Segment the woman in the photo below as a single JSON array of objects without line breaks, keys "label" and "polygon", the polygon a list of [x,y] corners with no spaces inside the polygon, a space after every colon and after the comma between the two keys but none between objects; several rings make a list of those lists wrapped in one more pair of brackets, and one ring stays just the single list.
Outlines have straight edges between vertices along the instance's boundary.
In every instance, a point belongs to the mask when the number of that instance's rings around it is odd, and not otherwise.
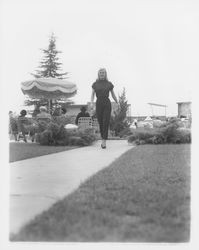
[{"label": "woman", "polygon": [[111,103],[109,99],[109,92],[111,92],[112,97],[116,103],[118,103],[117,99],[113,90],[114,86],[107,78],[107,74],[106,69],[103,68],[98,71],[98,78],[92,85],[91,106],[91,110],[93,110],[93,105],[95,94],[97,98],[96,105],[96,113],[100,129],[100,132],[102,140],[101,146],[104,150],[106,147],[106,141],[108,137],[108,131],[111,113]]}]

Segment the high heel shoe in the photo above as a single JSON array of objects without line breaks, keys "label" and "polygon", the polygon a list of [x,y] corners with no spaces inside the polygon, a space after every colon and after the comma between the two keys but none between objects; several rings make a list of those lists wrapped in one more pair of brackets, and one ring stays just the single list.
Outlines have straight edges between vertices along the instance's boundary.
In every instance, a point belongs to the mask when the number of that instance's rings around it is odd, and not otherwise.
[{"label": "high heel shoe", "polygon": [[104,140],[102,140],[101,147],[103,149],[107,148],[106,147],[106,141]]},{"label": "high heel shoe", "polygon": [[106,147],[107,146],[102,143],[101,146],[102,149],[105,149]]}]

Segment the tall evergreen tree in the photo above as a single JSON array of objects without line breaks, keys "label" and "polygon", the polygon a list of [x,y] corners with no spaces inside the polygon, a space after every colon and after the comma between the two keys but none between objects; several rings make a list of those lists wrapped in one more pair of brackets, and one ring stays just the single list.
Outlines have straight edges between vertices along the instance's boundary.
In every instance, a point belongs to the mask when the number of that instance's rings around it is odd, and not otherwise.
[{"label": "tall evergreen tree", "polygon": [[[32,75],[36,78],[50,78],[64,79],[69,78],[65,76],[69,73],[67,72],[61,73],[61,67],[62,63],[59,62],[59,59],[58,54],[62,53],[63,52],[57,50],[56,47],[56,38],[54,34],[52,33],[49,39],[49,44],[47,49],[41,49],[44,55],[42,60],[38,68],[35,72],[35,73],[30,74]],[[36,114],[38,111],[39,106],[46,106],[49,104],[49,100],[45,99],[29,98],[24,102],[26,106],[34,105],[35,109],[34,112]],[[54,100],[52,104],[52,100],[51,102],[51,108],[57,104],[66,105],[74,102],[70,101],[72,100],[68,100],[67,102],[61,99],[59,100]]]},{"label": "tall evergreen tree", "polygon": [[114,113],[115,114],[111,117],[110,124],[110,129],[115,132],[116,137],[120,132],[126,128],[130,126],[129,125],[127,118],[128,105],[128,101],[126,99],[126,94],[125,87],[122,92],[118,99],[119,103],[118,108]]},{"label": "tall evergreen tree", "polygon": [[68,72],[62,73],[60,73],[62,63],[58,62],[59,60],[58,54],[62,52],[56,49],[56,38],[52,32],[50,39],[49,40],[49,45],[47,49],[42,49],[44,56],[40,64],[38,71],[37,69],[35,74],[33,73],[32,75],[36,78],[40,78],[42,77],[47,78],[51,77],[53,78],[64,79],[68,78],[65,76],[69,73]]}]

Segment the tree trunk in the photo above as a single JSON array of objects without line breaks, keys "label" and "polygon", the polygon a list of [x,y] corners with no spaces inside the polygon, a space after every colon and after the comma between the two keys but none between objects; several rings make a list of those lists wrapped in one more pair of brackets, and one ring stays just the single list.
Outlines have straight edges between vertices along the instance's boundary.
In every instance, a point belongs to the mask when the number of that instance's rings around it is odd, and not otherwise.
[{"label": "tree trunk", "polygon": [[49,102],[49,112],[52,116],[52,99],[50,99]]}]

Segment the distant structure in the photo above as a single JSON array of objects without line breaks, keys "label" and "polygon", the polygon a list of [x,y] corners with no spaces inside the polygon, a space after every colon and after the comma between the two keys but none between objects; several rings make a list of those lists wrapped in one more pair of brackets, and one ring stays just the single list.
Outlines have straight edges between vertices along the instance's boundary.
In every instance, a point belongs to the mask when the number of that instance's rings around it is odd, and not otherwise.
[{"label": "distant structure", "polygon": [[[72,104],[67,106],[67,115],[74,116],[75,116],[81,111],[79,111],[82,106],[86,107],[87,111],[90,113],[91,111],[90,106],[91,108],[90,103],[89,101],[87,104]],[[111,102],[112,108],[112,115],[114,115],[114,113],[116,110],[118,106],[117,105],[115,102]],[[132,105],[128,104],[127,117],[130,117],[131,115],[131,106]]]},{"label": "distant structure", "polygon": [[182,117],[191,118],[191,102],[177,102],[178,106],[178,117]]},{"label": "distant structure", "polygon": [[87,109],[88,108],[87,105],[83,104],[72,104],[70,105],[69,105],[66,107],[67,111],[67,115],[70,116],[75,116],[75,118],[80,111],[80,108],[83,107],[85,107]]},{"label": "distant structure", "polygon": [[[114,115],[114,112],[117,110],[118,106],[115,102],[111,102],[112,110],[111,109],[111,114]],[[128,108],[126,116],[129,117],[131,116],[131,104],[128,104]],[[90,104],[92,103],[88,102],[87,104],[88,110],[89,113],[90,111]]]},{"label": "distant structure", "polygon": [[153,107],[154,106],[156,106],[164,108],[165,112],[165,116],[166,118],[166,113],[167,109],[166,111],[167,106],[165,105],[153,103],[148,103],[151,107],[152,112],[152,116],[154,116]]}]

